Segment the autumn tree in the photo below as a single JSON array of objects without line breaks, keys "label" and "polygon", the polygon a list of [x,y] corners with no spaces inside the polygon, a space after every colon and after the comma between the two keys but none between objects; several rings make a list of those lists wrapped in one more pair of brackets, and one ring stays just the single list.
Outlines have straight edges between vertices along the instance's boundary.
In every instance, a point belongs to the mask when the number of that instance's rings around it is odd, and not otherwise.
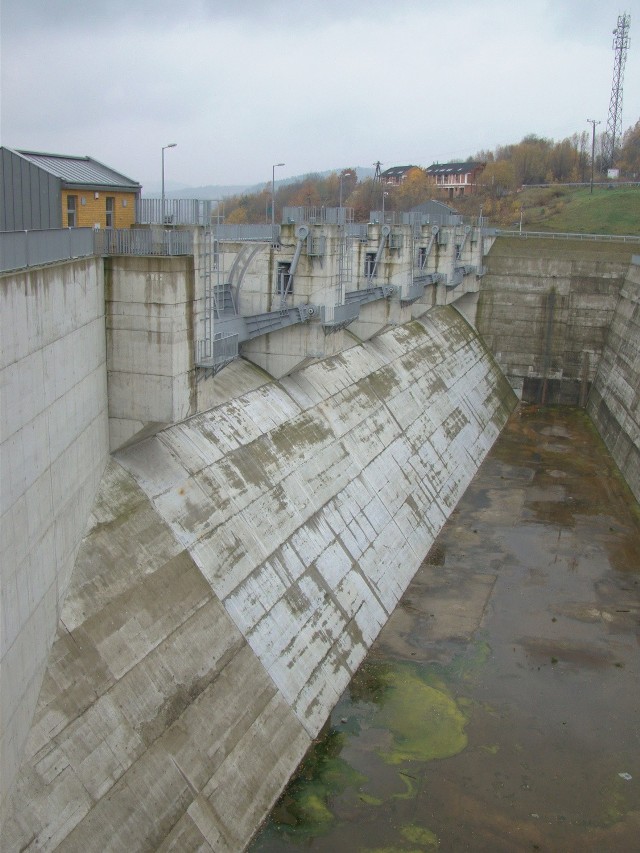
[{"label": "autumn tree", "polygon": [[623,135],[620,153],[616,164],[620,169],[623,175],[633,180],[640,180],[640,119],[634,126],[629,128]]},{"label": "autumn tree", "polygon": [[408,171],[405,178],[394,194],[396,207],[402,210],[409,210],[428,200],[433,195],[433,187],[424,169],[418,167],[414,167]]}]

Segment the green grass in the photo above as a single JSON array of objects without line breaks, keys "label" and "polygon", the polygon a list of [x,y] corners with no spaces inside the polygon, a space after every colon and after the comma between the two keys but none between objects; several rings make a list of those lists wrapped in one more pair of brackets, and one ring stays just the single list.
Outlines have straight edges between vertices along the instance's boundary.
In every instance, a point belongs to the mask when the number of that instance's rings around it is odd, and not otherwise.
[{"label": "green grass", "polygon": [[520,195],[521,202],[524,207],[524,227],[528,230],[547,230],[582,233],[640,235],[640,187],[614,187],[610,189],[595,186],[592,195],[589,188],[566,188],[559,186],[542,189],[525,190]]}]

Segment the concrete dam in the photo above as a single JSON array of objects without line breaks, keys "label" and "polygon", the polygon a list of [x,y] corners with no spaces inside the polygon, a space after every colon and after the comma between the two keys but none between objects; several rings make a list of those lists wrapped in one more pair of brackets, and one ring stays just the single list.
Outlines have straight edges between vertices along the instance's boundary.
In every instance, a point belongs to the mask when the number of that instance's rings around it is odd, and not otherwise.
[{"label": "concrete dam", "polygon": [[[580,403],[586,407],[637,499],[640,495],[640,260],[628,243],[470,238],[476,257],[461,281],[429,279],[416,299],[373,298],[333,331],[299,324],[247,340],[238,358],[213,375],[195,366],[194,345],[204,310],[199,256],[85,259],[19,270],[0,276],[2,307],[2,515],[3,527],[2,720],[3,850],[244,850],[321,728],[519,400]],[[240,246],[227,251],[258,269],[255,287],[244,277],[245,315],[270,310],[256,282],[275,278],[278,254],[296,250],[286,239],[255,254]],[[291,305],[320,302],[317,258],[302,264]],[[379,250],[380,274],[389,287],[399,280],[399,250]],[[451,239],[439,258],[459,259],[461,242]]]}]

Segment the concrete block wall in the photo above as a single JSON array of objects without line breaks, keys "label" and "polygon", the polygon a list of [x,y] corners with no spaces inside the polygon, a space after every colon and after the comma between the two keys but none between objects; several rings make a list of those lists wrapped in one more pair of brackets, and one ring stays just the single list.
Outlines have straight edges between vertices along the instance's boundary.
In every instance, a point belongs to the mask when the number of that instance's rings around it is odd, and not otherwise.
[{"label": "concrete block wall", "polygon": [[635,256],[626,276],[610,328],[605,348],[586,408],[636,498],[640,503],[640,256]]},{"label": "concrete block wall", "polygon": [[275,382],[247,362],[230,366],[241,392],[212,408],[116,454],[106,472],[67,597],[3,839],[3,849],[76,850],[81,851],[186,850],[240,851],[244,849],[338,699],[499,433],[516,398],[478,337],[453,308],[445,307]]},{"label": "concrete block wall", "polygon": [[196,285],[192,257],[150,257],[118,256],[105,259],[105,294],[110,446],[113,451],[145,431],[152,431],[185,418],[196,412],[196,387],[194,352],[194,309]]},{"label": "concrete block wall", "polygon": [[101,261],[93,258],[47,266],[0,276],[0,408],[1,642],[0,785],[2,812],[6,806],[6,796],[19,765],[77,551],[108,456],[103,274]]},{"label": "concrete block wall", "polygon": [[487,257],[488,274],[482,280],[476,318],[477,327],[518,395],[527,402],[560,403],[586,405],[588,393],[596,373],[632,253],[629,244],[497,237]]}]

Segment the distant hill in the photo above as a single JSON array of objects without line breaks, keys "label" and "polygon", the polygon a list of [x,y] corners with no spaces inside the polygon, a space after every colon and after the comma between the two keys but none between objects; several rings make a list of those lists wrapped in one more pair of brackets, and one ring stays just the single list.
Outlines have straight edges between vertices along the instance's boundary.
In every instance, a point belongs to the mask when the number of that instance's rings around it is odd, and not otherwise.
[{"label": "distant hill", "polygon": [[[195,187],[172,188],[165,191],[166,198],[184,198],[205,200],[223,198],[236,195],[260,193],[270,181],[266,181],[252,185],[206,185]],[[276,180],[276,186],[281,186],[302,181],[310,175],[321,177],[326,177],[334,172],[339,172],[343,167],[335,169],[289,177],[284,179]],[[355,171],[359,181],[363,180],[374,175],[374,169],[366,167],[355,167]],[[161,194],[158,190],[143,191],[143,198],[160,198]]]}]

